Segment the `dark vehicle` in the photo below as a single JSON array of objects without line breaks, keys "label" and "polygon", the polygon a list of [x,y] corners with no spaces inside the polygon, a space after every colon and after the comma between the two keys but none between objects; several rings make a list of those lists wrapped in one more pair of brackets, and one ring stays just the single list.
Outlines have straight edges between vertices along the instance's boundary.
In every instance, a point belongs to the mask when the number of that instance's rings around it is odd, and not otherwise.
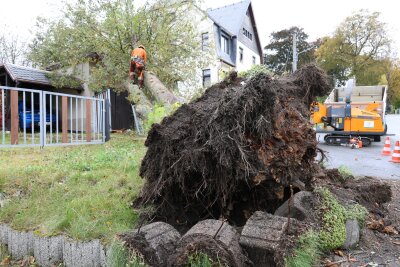
[{"label": "dark vehicle", "polygon": [[[31,129],[32,125],[32,119],[33,121],[34,128],[39,127],[40,127],[40,109],[38,106],[34,106],[33,115],[32,117],[32,112],[31,107],[26,107],[25,112],[25,120],[26,126],[25,124],[26,129]],[[19,103],[19,126],[22,130],[24,126],[24,123],[23,103],[21,100]],[[46,126],[51,124],[53,125],[53,129],[55,129],[56,121],[56,115],[53,113],[51,117],[49,112],[47,112],[46,115]]]}]

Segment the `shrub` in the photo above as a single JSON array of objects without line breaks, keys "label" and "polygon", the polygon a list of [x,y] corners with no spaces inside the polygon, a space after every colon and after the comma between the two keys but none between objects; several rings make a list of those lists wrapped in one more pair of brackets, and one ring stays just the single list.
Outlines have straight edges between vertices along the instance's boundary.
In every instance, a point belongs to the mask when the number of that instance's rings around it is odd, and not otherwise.
[{"label": "shrub", "polygon": [[160,123],[164,117],[170,115],[174,112],[179,108],[181,104],[180,103],[176,103],[168,107],[166,107],[160,104],[156,104],[148,115],[147,119],[144,126],[146,132],[150,130],[151,126],[155,123]]},{"label": "shrub", "polygon": [[246,71],[241,72],[238,74],[240,77],[249,78],[253,77],[259,74],[268,74],[272,76],[273,73],[270,71],[266,65],[253,65],[252,68]]}]

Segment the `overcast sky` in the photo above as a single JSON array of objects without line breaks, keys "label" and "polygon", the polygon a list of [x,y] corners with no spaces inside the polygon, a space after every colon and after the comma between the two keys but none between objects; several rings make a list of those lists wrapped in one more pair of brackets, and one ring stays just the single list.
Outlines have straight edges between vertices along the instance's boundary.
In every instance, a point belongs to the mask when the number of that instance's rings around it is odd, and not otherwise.
[{"label": "overcast sky", "polygon": [[[263,47],[269,42],[271,32],[276,31],[294,26],[302,27],[306,33],[310,36],[309,41],[314,41],[316,38],[332,34],[335,28],[347,17],[357,10],[364,9],[381,12],[381,19],[388,24],[389,35],[395,42],[394,49],[399,56],[400,48],[400,28],[399,9],[393,0],[338,0],[332,1],[310,0],[276,0],[272,1],[260,0],[252,0],[257,25]],[[60,14],[61,1],[57,0],[0,0],[1,7],[0,22],[0,32],[14,32],[26,39],[32,37],[29,33],[33,28],[36,16],[55,17]],[[204,0],[204,8],[214,8],[237,2],[237,0]],[[137,0],[137,2],[143,2],[143,0]]]}]

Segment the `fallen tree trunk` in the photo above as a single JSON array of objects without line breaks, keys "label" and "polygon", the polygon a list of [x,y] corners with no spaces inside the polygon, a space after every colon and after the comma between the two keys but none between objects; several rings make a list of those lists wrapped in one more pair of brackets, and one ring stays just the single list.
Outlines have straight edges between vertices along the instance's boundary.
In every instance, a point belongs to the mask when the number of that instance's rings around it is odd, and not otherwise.
[{"label": "fallen tree trunk", "polygon": [[149,113],[151,112],[152,106],[151,102],[149,100],[142,90],[137,85],[129,83],[128,82],[126,86],[128,89],[129,94],[128,99],[131,103],[131,104],[135,105],[135,109],[141,119],[146,120]]},{"label": "fallen tree trunk", "polygon": [[239,233],[234,228],[224,221],[214,220],[209,220],[201,221],[191,228],[181,239],[177,246],[176,252],[169,258],[168,263],[169,266],[188,266],[188,259],[200,253],[206,254],[211,262],[218,263],[222,266],[242,267],[251,266],[251,263],[244,254],[239,244]]},{"label": "fallen tree trunk", "polygon": [[151,72],[146,71],[144,75],[144,85],[146,89],[147,89],[154,99],[155,102],[170,105],[180,101],[178,99],[155,75]]},{"label": "fallen tree trunk", "polygon": [[118,235],[119,237],[130,250],[134,254],[142,257],[149,266],[167,266],[168,257],[175,251],[176,245],[181,237],[178,231],[174,229],[171,225],[161,222],[155,222],[142,227],[139,231],[136,229],[130,232]]},{"label": "fallen tree trunk", "polygon": [[257,210],[244,225],[240,239],[240,244],[247,253],[254,266],[284,267],[284,259],[287,255],[285,254],[288,250],[293,248],[300,233],[305,231],[305,226],[295,219],[289,219],[284,217],[276,216],[266,213]]},{"label": "fallen tree trunk", "polygon": [[204,219],[225,217],[232,224],[242,226],[254,211],[259,210],[273,213],[290,195],[289,186],[302,188],[311,186],[313,175],[319,172],[319,166],[315,161],[317,150],[317,142],[310,121],[310,105],[316,96],[323,96],[331,90],[325,73],[313,65],[308,65],[290,76],[274,79],[267,75],[259,75],[249,80],[243,85],[244,81],[232,75],[227,80],[208,89],[202,97],[192,103],[183,105],[171,116],[166,118],[159,124],[154,124],[145,143],[148,149],[141,166],[140,175],[147,180],[138,202],[139,206],[154,205],[155,211],[154,218],[167,221],[179,228],[189,227]]}]

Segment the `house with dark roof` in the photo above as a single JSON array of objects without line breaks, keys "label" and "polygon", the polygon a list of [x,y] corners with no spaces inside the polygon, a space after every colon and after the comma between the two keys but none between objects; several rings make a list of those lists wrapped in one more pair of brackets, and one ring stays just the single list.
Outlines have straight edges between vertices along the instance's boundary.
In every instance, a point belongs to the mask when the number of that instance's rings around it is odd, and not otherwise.
[{"label": "house with dark roof", "polygon": [[[58,87],[54,86],[52,81],[49,79],[51,72],[41,70],[23,66],[7,63],[0,63],[0,86],[14,87],[39,90],[56,92],[77,95],[83,92],[83,86],[68,86]],[[10,115],[9,101],[8,100],[10,97],[10,91],[5,89],[4,94],[4,99],[3,99],[3,93],[4,92],[0,91],[0,117],[2,117],[2,110],[1,106],[4,100],[4,105],[6,124],[6,128],[9,129],[10,127],[8,119]],[[34,102],[40,101],[38,100],[40,99],[35,97]],[[0,129],[2,126],[3,121],[0,121]],[[27,99],[30,99],[30,94],[27,94]],[[31,101],[26,101],[29,103]]]},{"label": "house with dark roof", "polygon": [[82,86],[64,86],[60,88],[55,87],[49,78],[51,74],[51,72],[28,67],[7,63],[0,63],[0,85],[3,86],[15,87],[31,89],[36,89],[40,90],[61,92],[65,93],[74,94],[79,94],[83,90]]},{"label": "house with dark roof", "polygon": [[[0,63],[0,86],[17,87],[21,88],[32,89],[90,97],[96,96],[95,92],[90,90],[87,82],[90,78],[91,63],[88,61],[79,64],[73,68],[69,69],[63,74],[59,74],[59,65],[50,66],[46,71],[28,67],[20,66],[8,63]],[[118,94],[111,90],[109,97],[111,114],[112,129],[127,129],[133,127],[134,121],[131,104],[127,99],[128,93],[124,92]],[[54,84],[54,77],[67,77],[67,80],[73,80],[70,86],[64,85],[61,87]],[[9,122],[10,111],[8,101],[10,92],[5,89],[5,108],[6,124]],[[0,89],[0,130],[2,126],[1,118],[2,119],[1,113],[2,93]],[[93,53],[89,55],[92,59],[98,55]],[[6,128],[9,129],[10,125],[6,125]],[[73,86],[77,84],[81,84],[78,86]],[[30,97],[28,93],[27,100]],[[39,102],[39,99],[34,100]]]},{"label": "house with dark roof", "polygon": [[201,33],[202,47],[203,51],[213,53],[216,59],[214,63],[202,70],[202,82],[204,88],[221,80],[224,73],[234,70],[239,72],[249,70],[253,65],[262,64],[262,48],[259,36],[256,22],[252,6],[251,0],[244,0],[244,1],[213,9],[208,9],[206,12],[207,17],[199,26]]}]

